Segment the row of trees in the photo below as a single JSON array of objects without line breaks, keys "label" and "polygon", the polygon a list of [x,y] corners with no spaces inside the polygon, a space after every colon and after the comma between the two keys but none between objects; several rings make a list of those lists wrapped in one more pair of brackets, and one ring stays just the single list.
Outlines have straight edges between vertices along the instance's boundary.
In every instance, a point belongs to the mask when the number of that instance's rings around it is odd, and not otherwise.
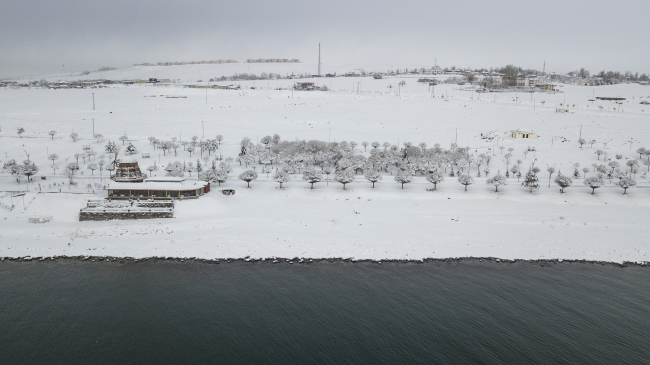
[{"label": "row of trees", "polygon": [[[361,174],[374,185],[382,179],[382,172],[394,175],[393,179],[403,186],[412,182],[415,175],[420,174],[433,184],[435,190],[438,184],[444,181],[444,175],[450,170],[449,177],[457,177],[457,181],[466,187],[475,183],[469,172],[474,168],[480,178],[483,171],[489,178],[489,165],[492,160],[492,154],[470,155],[469,149],[452,144],[448,150],[437,144],[428,149],[426,143],[420,143],[417,147],[407,141],[402,149],[387,142],[382,145],[378,142],[360,144],[366,149],[371,146],[370,157],[354,154],[353,150],[358,144],[354,142],[292,141],[284,141],[277,135],[263,137],[257,145],[248,138],[244,138],[240,144],[242,151],[235,161],[242,165],[246,164],[246,170],[239,175],[239,179],[247,182],[249,188],[252,181],[258,178],[257,167],[261,166],[261,173],[269,174],[274,171],[273,180],[282,185],[290,181],[290,174],[302,173],[302,179],[311,185],[312,190],[315,184],[324,180],[329,181],[329,175],[334,175],[333,180],[342,184],[344,190],[346,185],[355,181],[355,176]],[[231,170],[228,159],[217,164],[214,160],[211,168],[199,173],[199,179],[221,183],[226,181]],[[497,192],[499,187],[508,184],[509,171],[521,178],[520,164],[524,162],[518,159],[504,177],[501,173],[486,180],[487,184],[494,186]],[[533,163],[521,185],[531,190],[539,189],[539,179],[537,175],[542,170]],[[559,173],[555,180],[562,192],[573,183],[572,179]],[[619,179],[619,185],[625,189],[636,184],[625,172],[616,175]],[[585,184],[595,190],[598,182],[603,181],[604,174],[599,171],[597,176],[585,179]],[[503,156],[507,166],[511,163],[513,149],[509,148],[508,153]],[[612,161],[607,172],[610,177],[615,170],[618,162]],[[556,168],[548,166],[549,186]],[[168,171],[169,176],[173,176],[174,172]],[[594,165],[601,169],[603,165]]]}]

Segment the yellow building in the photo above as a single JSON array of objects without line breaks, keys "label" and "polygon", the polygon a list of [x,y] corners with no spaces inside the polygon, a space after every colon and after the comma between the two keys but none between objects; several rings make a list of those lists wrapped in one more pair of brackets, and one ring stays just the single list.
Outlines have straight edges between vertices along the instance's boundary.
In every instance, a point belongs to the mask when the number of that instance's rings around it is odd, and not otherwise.
[{"label": "yellow building", "polygon": [[519,139],[517,138],[535,139],[538,137],[537,136],[535,132],[519,131],[512,131],[511,133],[511,137],[514,138]]}]

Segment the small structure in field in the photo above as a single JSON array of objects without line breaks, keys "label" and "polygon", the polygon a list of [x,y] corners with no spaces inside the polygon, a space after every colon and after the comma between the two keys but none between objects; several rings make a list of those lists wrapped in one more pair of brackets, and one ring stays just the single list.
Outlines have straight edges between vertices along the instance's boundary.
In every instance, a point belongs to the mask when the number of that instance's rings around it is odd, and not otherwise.
[{"label": "small structure in field", "polygon": [[142,158],[150,158],[150,153],[146,152],[143,152],[142,154]]},{"label": "small structure in field", "polygon": [[223,189],[221,190],[223,195],[235,195],[235,190],[233,189]]},{"label": "small structure in field", "polygon": [[302,90],[311,91],[316,90],[315,83],[311,82],[298,82],[297,84],[296,82],[295,89],[298,90]]},{"label": "small structure in field", "polygon": [[53,217],[49,216],[44,216],[38,215],[36,216],[32,216],[28,217],[28,222],[31,223],[46,223],[51,221]]},{"label": "small structure in field", "polygon": [[528,139],[536,139],[537,137],[536,133],[535,132],[521,131],[517,130],[515,131],[511,131],[511,137],[517,139],[523,138]]},{"label": "small structure in field", "polygon": [[567,108],[558,108],[560,107],[556,108],[556,113],[569,113],[569,109]]},{"label": "small structure in field", "polygon": [[626,98],[618,97],[596,97],[597,100],[617,101],[622,101],[626,100]]}]

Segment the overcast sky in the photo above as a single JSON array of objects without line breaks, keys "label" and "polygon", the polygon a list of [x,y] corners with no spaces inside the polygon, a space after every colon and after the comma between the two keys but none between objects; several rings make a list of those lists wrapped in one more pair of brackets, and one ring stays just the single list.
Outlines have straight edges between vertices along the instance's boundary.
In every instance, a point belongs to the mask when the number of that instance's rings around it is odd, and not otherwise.
[{"label": "overcast sky", "polygon": [[142,62],[261,58],[298,58],[304,62],[316,62],[318,42],[323,42],[323,64],[364,64],[371,71],[373,64],[417,65],[432,66],[436,56],[441,67],[497,67],[512,63],[525,68],[541,69],[546,59],[547,71],[566,72],[582,67],[594,72],[608,70],[650,72],[650,50],[648,46],[650,1],[554,0],[540,1],[484,0],[434,1],[407,0],[345,1],[250,0],[231,1],[161,0],[60,0],[8,0],[3,3],[0,13],[0,76],[34,76],[61,71],[63,63],[66,71],[94,70],[101,66],[121,67]]}]

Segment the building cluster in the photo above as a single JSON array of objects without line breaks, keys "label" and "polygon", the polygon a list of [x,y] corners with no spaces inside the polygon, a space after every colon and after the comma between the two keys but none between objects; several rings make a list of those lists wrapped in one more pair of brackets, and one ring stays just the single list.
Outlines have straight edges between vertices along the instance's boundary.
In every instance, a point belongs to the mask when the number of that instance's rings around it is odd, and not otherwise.
[{"label": "building cluster", "polygon": [[247,59],[246,63],[300,63],[299,59]]},{"label": "building cluster", "polygon": [[162,66],[183,65],[207,64],[217,64],[234,63],[238,63],[238,61],[230,59],[228,60],[223,60],[219,60],[203,61],[190,61],[172,62],[168,62],[148,63],[134,64],[134,66]]}]

